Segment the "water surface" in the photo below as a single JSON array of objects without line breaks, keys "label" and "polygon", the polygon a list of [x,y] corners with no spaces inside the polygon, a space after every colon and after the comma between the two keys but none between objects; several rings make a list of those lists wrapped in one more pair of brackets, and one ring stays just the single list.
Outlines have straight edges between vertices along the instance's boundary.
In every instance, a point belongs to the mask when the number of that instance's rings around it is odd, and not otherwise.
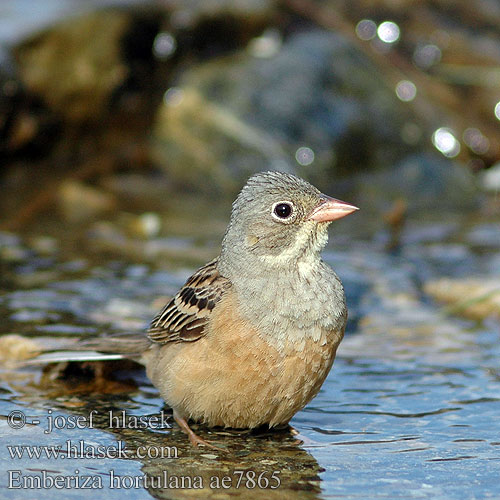
[{"label": "water surface", "polygon": [[[347,291],[351,320],[333,369],[318,396],[290,422],[295,431],[268,433],[236,433],[198,429],[201,435],[229,451],[190,449],[185,437],[171,421],[170,412],[139,367],[118,365],[120,370],[60,367],[43,372],[37,366],[23,369],[3,364],[0,392],[0,431],[3,468],[0,495],[6,498],[27,498],[29,489],[6,489],[20,484],[22,477],[43,474],[76,478],[68,490],[37,489],[37,497],[81,498],[81,476],[89,476],[103,497],[160,498],[192,498],[197,486],[204,486],[203,495],[254,495],[260,484],[270,498],[494,498],[499,496],[500,438],[497,422],[500,416],[499,326],[494,317],[478,322],[451,315],[422,291],[424,283],[439,277],[490,277],[498,272],[499,246],[491,243],[495,224],[455,222],[409,223],[397,252],[386,252],[383,234],[362,238],[334,233],[324,257],[341,276]],[[3,334],[18,333],[48,345],[81,336],[143,330],[166,296],[175,292],[195,266],[172,262],[166,267],[117,259],[95,262],[82,256],[67,258],[49,245],[27,243],[15,236],[1,233],[3,290],[0,296]],[[85,457],[62,457],[19,458],[9,445],[66,446],[68,441],[86,451]],[[110,428],[109,414],[118,418],[124,409],[127,416],[146,416],[150,427]],[[95,457],[87,450],[112,449],[121,443],[128,455],[106,458]],[[15,410],[25,413],[27,424],[17,430],[8,426],[7,416]],[[49,417],[58,419],[61,428],[46,432]],[[82,428],[70,428],[71,418],[81,417]],[[139,451],[152,450],[156,456],[137,458]],[[154,424],[160,417],[166,419],[161,429]]]}]

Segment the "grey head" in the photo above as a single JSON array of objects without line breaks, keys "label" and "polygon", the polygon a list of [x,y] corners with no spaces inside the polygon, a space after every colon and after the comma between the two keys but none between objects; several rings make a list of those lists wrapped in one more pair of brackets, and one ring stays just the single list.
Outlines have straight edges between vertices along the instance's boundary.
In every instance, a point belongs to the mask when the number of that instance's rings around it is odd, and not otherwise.
[{"label": "grey head", "polygon": [[272,268],[286,269],[301,262],[311,264],[320,259],[320,252],[328,240],[327,227],[333,221],[357,210],[354,206],[329,197],[301,178],[282,172],[269,171],[253,175],[242,189],[233,205],[230,222],[223,240],[221,256],[219,260],[219,270],[229,278],[245,269],[247,275],[253,266],[264,272]]}]

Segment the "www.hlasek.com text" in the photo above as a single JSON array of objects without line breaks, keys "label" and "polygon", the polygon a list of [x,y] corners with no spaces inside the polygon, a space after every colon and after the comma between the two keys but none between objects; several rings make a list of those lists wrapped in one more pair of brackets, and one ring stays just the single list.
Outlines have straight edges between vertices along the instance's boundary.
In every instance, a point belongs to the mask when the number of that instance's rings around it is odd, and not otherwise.
[{"label": "www.hlasek.com text", "polygon": [[132,458],[139,459],[174,459],[178,458],[178,449],[174,446],[160,446],[144,445],[128,449],[123,441],[119,441],[115,444],[109,445],[102,445],[88,444],[82,440],[74,441],[68,440],[62,445],[6,445],[8,452],[12,460],[21,459],[32,459],[36,460],[43,459],[105,459],[128,459]]}]

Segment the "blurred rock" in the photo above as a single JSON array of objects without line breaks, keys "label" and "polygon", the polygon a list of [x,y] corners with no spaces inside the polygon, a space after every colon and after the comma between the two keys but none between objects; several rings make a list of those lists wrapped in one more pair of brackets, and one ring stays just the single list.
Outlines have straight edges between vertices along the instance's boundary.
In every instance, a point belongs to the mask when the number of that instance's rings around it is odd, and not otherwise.
[{"label": "blurred rock", "polygon": [[217,253],[218,249],[195,246],[191,240],[171,237],[172,238],[139,239],[136,235],[130,236],[128,228],[124,229],[112,223],[99,221],[92,225],[86,240],[89,244],[89,250],[96,252],[103,252],[134,261],[155,263],[156,264],[174,259],[180,259],[185,262],[194,262],[198,265],[202,262],[212,259]]},{"label": "blurred rock", "polygon": [[[13,30],[18,36],[9,38],[12,49],[0,50],[0,135],[0,151],[14,155],[37,143],[53,153],[46,164],[67,171],[77,163],[87,164],[100,154],[110,156],[107,169],[95,173],[112,179],[117,169],[121,172],[155,164],[168,172],[169,186],[232,196],[250,174],[263,169],[289,170],[341,196],[340,181],[360,172],[378,172],[361,186],[362,195],[384,210],[397,198],[407,201],[410,208],[433,205],[432,196],[438,196],[437,206],[473,206],[474,188],[460,168],[434,150],[430,138],[436,130],[451,127],[455,132],[458,150],[455,161],[481,169],[493,163],[500,144],[490,132],[498,121],[493,111],[499,98],[495,86],[474,78],[467,102],[459,91],[468,83],[452,80],[445,82],[432,76],[452,67],[454,74],[493,74],[499,57],[497,35],[488,29],[487,1],[479,1],[480,33],[465,30],[474,19],[464,0],[456,4],[464,19],[453,18],[453,28],[445,24],[450,17],[442,6],[424,1],[415,11],[407,12],[407,2],[377,1],[378,14],[364,1],[322,3],[308,2],[275,3],[270,0],[176,0],[165,2],[142,0],[97,0],[87,3],[67,0],[64,8],[42,0],[31,13],[40,11],[40,22],[26,21]],[[382,19],[381,12],[401,30],[395,43],[384,43],[375,29]],[[371,38],[362,37],[357,27],[361,18],[369,21],[374,29]],[[483,103],[489,119],[478,120],[470,111]],[[471,62],[482,52],[481,72],[475,72]],[[143,212],[154,208],[138,201],[141,189],[133,199]],[[155,133],[151,156],[148,141],[152,127]],[[401,94],[401,84],[407,84],[414,94]],[[466,68],[457,68],[467,47]],[[430,49],[436,53],[422,67]],[[0,21],[0,43],[5,35]],[[420,151],[436,153],[421,158]],[[17,18],[24,8],[16,7]],[[472,130],[476,139],[467,139]]]},{"label": "blurred rock", "polygon": [[0,337],[0,362],[5,363],[11,363],[32,358],[42,351],[41,346],[32,340],[17,334],[8,334]]},{"label": "blurred rock", "polygon": [[142,173],[136,173],[122,174],[118,173],[113,175],[101,178],[100,184],[107,190],[110,191],[118,197],[134,201],[134,203],[140,203],[141,201],[152,197],[157,198],[165,197],[166,181],[162,178],[158,179],[156,176],[146,175]]},{"label": "blurred rock", "polygon": [[99,190],[87,186],[77,181],[65,181],[60,188],[58,194],[59,207],[65,219],[69,222],[84,222],[110,211],[116,208],[116,202],[113,196]]},{"label": "blurred rock", "polygon": [[27,89],[34,94],[41,97],[48,107],[68,120],[77,121],[93,118],[101,113],[104,102],[108,101],[111,94],[127,77],[127,69],[122,61],[120,44],[130,22],[129,15],[120,11],[101,11],[66,21],[58,25],[56,29],[48,30],[19,45],[15,51],[20,77]]},{"label": "blurred rock", "polygon": [[396,202],[404,201],[410,211],[441,209],[473,208],[477,206],[477,187],[473,175],[462,166],[435,153],[424,153],[410,156],[399,163],[382,172],[365,174],[357,180],[356,195],[365,207],[373,207],[379,210],[386,210]]},{"label": "blurred rock", "polygon": [[[269,0],[234,1],[220,0],[207,2],[203,0],[160,2],[152,0],[104,0],[55,2],[43,0],[29,5],[24,2],[10,4],[0,15],[0,154],[12,163],[19,158],[34,157],[41,163],[49,152],[48,166],[57,166],[62,170],[72,168],[79,157],[85,163],[101,153],[118,162],[149,164],[148,134],[151,117],[163,94],[163,86],[181,70],[201,59],[212,58],[242,47],[275,20],[276,5]],[[128,157],[131,149],[143,151],[142,158]],[[0,161],[0,168],[12,167],[8,162]],[[21,168],[32,169],[32,162]],[[139,144],[135,149],[129,146],[134,143]]]},{"label": "blurred rock", "polygon": [[241,184],[249,174],[268,168],[294,171],[316,182],[324,182],[330,177],[393,162],[400,158],[400,151],[396,146],[400,141],[400,133],[407,110],[388,87],[370,61],[343,37],[320,30],[292,34],[275,54],[272,50],[269,57],[256,57],[247,52],[201,64],[185,72],[177,86],[167,91],[155,125],[155,150],[158,162],[176,177],[188,184],[205,185],[209,175],[212,183],[226,185]]},{"label": "blurred rock", "polygon": [[56,254],[59,249],[59,245],[57,239],[47,236],[35,236],[29,240],[31,246],[38,254],[48,256]]},{"label": "blurred rock", "polygon": [[442,279],[425,284],[424,291],[435,299],[448,305],[447,312],[450,314],[456,314],[465,316],[473,319],[480,320],[493,316],[500,318],[500,276],[480,279],[476,278],[460,279]]},{"label": "blurred rock", "polygon": [[[35,153],[45,150],[53,143],[52,139],[57,126],[57,119],[35,98],[28,96],[26,90],[15,76],[12,71],[6,72],[0,60],[0,157],[8,158],[8,156],[17,154],[29,148]],[[0,169],[6,168],[6,161],[1,161]]]},{"label": "blurred rock", "polygon": [[[41,1],[43,12],[39,20],[22,18],[27,8],[13,8],[8,11],[10,30],[0,22],[0,44],[7,41],[12,47],[0,54],[0,69],[9,68],[20,85],[33,95],[40,97],[45,106],[68,123],[97,122],[116,97],[116,93],[128,86],[128,90],[147,92],[152,90],[152,81],[159,66],[179,50],[182,55],[199,54],[216,55],[242,45],[272,19],[274,6],[269,0],[237,1],[176,1],[163,3],[152,0],[99,0],[87,3],[70,0],[64,6]],[[156,35],[168,36],[171,41],[171,49],[166,58]]]}]

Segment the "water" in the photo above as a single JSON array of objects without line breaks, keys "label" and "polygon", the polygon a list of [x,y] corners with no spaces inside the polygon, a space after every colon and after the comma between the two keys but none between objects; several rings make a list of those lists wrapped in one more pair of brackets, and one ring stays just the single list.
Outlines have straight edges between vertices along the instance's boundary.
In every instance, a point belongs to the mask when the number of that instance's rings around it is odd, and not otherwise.
[{"label": "water", "polygon": [[[440,277],[492,277],[499,260],[499,246],[492,244],[491,231],[497,225],[456,222],[409,223],[398,252],[385,252],[383,234],[361,239],[354,236],[335,236],[324,257],[338,272],[346,286],[351,320],[333,369],[318,396],[290,422],[297,433],[236,433],[198,429],[201,436],[229,450],[192,449],[140,367],[122,365],[118,372],[60,367],[42,372],[37,366],[21,369],[4,361],[0,375],[0,429],[3,470],[0,489],[1,498],[26,498],[33,476],[61,476],[65,486],[64,498],[80,498],[85,481],[106,498],[190,498],[203,486],[202,496],[236,494],[248,498],[265,489],[266,498],[499,498],[500,438],[497,422],[500,415],[499,324],[493,317],[477,322],[450,315],[423,292],[424,283]],[[55,245],[25,244],[21,239],[1,233],[3,291],[0,296],[3,333],[20,333],[46,345],[57,345],[67,338],[128,331],[141,331],[166,298],[178,288],[194,267],[171,264],[170,270],[119,259],[95,263],[82,257],[65,258]],[[14,445],[63,447],[62,458],[47,457],[44,450],[40,458],[17,457]],[[139,427],[137,423],[110,428],[110,417],[118,418],[125,409],[126,415],[147,417],[148,428]],[[10,427],[6,418],[13,410],[25,413],[27,425],[18,429]],[[47,479],[35,495],[46,498],[64,494]],[[104,458],[95,454],[99,445],[108,452],[122,446],[126,454]]]},{"label": "water", "polygon": [[[417,359],[400,360],[377,358],[340,358],[336,368],[334,380],[329,380],[327,392],[335,394],[334,399],[323,394],[313,403],[313,407],[296,418],[307,429],[303,432],[314,441],[308,449],[327,470],[322,476],[323,494],[351,498],[485,498],[498,496],[497,480],[499,463],[498,428],[492,423],[496,421],[500,410],[499,381],[492,376],[491,350],[487,355],[476,353],[468,359],[429,364]],[[321,413],[322,426],[316,424],[313,413]],[[480,339],[484,341],[488,334],[481,334]],[[490,361],[489,370],[485,360],[485,356]]]}]

